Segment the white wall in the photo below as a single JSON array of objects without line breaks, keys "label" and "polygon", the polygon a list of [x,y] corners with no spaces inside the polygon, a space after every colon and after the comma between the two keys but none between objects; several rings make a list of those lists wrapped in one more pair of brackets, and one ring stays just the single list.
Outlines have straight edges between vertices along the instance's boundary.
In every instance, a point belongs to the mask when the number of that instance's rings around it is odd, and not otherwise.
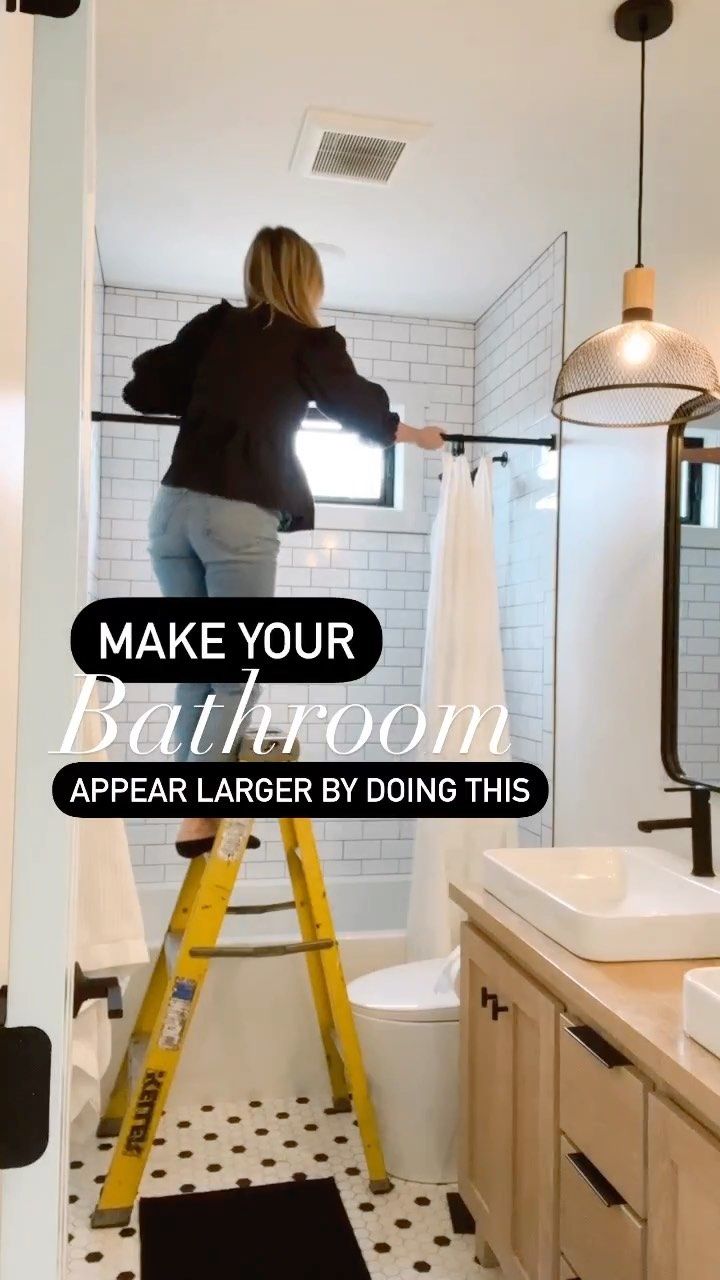
[{"label": "white wall", "polygon": [[[280,724],[285,718],[282,705],[291,702],[322,702],[334,710],[346,702],[362,701],[377,722],[401,702],[418,702],[429,568],[428,529],[436,506],[440,463],[438,455],[426,455],[424,469],[424,498],[414,520],[401,531],[373,527],[372,514],[355,507],[352,528],[293,533],[282,538],[277,594],[324,595],[333,590],[369,604],[384,626],[384,653],[375,671],[352,685],[278,687],[266,691]],[[472,428],[474,333],[471,323],[349,313],[325,313],[322,321],[338,325],[360,372],[397,390],[400,402],[420,398],[430,419],[463,431]],[[98,595],[149,595],[157,591],[147,553],[147,515],[169,454],[172,428],[104,423],[101,448],[100,536],[96,569]],[[182,323],[216,299],[107,288],[105,294],[103,408],[110,412],[128,412],[120,395],[136,353],[173,337]],[[315,826],[326,872],[331,877],[384,878],[409,875],[414,824],[399,819],[382,821],[318,821]],[[155,820],[127,823],[137,881],[153,884],[177,881],[185,870],[172,845],[177,824]],[[267,879],[284,876],[285,865],[276,823],[258,823],[262,846],[248,857],[243,873],[252,878]],[[126,711],[136,717],[148,702],[168,699],[171,688],[136,686]],[[307,758],[324,754],[325,727],[308,725],[302,750]],[[361,758],[383,755],[375,732]],[[407,740],[408,726],[400,722],[395,746]],[[130,725],[122,725],[118,750],[122,756]]]},{"label": "white wall", "polygon": [[[521,843],[529,845],[553,843],[552,796],[554,742],[555,582],[557,539],[557,481],[560,456],[535,446],[516,447],[499,445],[487,451],[496,456],[507,450],[508,466],[493,465],[495,536],[505,685],[514,758],[541,766],[551,784],[551,796],[542,812],[519,822]],[[565,237],[561,236],[543,252],[480,318],[476,326],[475,433],[548,438],[559,431],[548,411],[552,390],[562,359],[565,276]]]},{"label": "white wall", "polygon": [[[662,794],[668,782],[660,760],[660,702],[665,452],[665,429],[608,430],[567,426],[563,430],[559,532],[556,759],[556,843],[596,843],[610,840],[658,843],[689,853],[688,834],[682,831],[643,836],[635,829],[639,818],[685,815],[688,797]],[[717,290],[720,266],[716,203],[702,197],[703,174],[692,170],[689,154],[664,154],[656,125],[648,152],[646,261],[658,271],[657,319],[685,329],[707,343],[716,360],[720,358],[720,307]],[[626,145],[619,156],[621,172],[609,176],[608,200],[621,201],[629,214],[622,232],[595,207],[568,226],[566,351],[592,333],[619,320],[623,270],[633,262],[632,194],[626,179],[632,160]],[[677,85],[677,68],[698,65],[697,28],[678,17],[672,40],[653,49],[655,84]],[[716,151],[715,118],[708,108],[713,93],[707,80],[704,95],[685,104],[688,129],[695,144]]]},{"label": "white wall", "polygon": [[23,470],[25,419],[26,302],[27,280],[30,113],[32,71],[33,21],[4,12],[0,12],[0,166],[3,176],[3,211],[0,223],[0,279],[2,283],[2,303],[0,307],[0,421],[2,433],[2,464],[0,468],[0,598],[0,720],[3,729],[0,735],[0,973],[5,974],[7,959],[10,870],[13,836],[18,679]]}]

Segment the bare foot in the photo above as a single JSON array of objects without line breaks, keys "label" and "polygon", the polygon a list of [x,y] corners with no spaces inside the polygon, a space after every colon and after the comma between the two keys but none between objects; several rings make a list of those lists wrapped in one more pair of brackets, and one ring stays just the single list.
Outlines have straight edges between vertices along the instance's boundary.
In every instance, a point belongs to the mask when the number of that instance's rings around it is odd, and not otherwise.
[{"label": "bare foot", "polygon": [[187,818],[182,821],[176,837],[178,841],[184,841],[201,839],[215,836],[218,826],[218,819],[201,818]]}]

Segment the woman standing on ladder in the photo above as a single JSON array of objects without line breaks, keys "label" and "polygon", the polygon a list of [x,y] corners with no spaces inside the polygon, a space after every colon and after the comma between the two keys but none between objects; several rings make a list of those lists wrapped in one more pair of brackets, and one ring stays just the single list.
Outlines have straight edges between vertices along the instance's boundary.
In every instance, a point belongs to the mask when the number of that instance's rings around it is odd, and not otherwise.
[{"label": "woman standing on ladder", "polygon": [[[414,428],[399,421],[383,388],[358,375],[335,326],[321,327],[316,314],[325,291],[321,264],[314,247],[289,228],[264,228],[256,235],[245,260],[245,308],[224,301],[192,319],[170,343],[143,353],[133,363],[133,378],[124,389],[124,401],[139,413],[178,415],[182,421],[172,457],[149,518],[149,547],[154,570],[163,595],[177,597],[272,597],[279,546],[278,531],[314,528],[314,502],[293,443],[312,399],[323,413],[380,447],[410,442],[424,449],[440,449],[444,440],[437,426]],[[219,761],[244,684],[184,684],[177,686],[179,760]],[[175,845],[182,856],[193,857],[210,851],[218,822],[204,817],[184,819]],[[195,756],[189,748],[203,702],[213,691],[219,698],[208,725],[212,748]]]}]

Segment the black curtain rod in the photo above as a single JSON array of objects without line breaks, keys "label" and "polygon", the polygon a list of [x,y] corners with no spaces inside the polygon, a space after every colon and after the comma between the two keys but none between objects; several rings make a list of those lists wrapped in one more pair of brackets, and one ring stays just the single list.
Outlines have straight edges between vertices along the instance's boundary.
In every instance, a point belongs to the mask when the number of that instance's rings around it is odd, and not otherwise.
[{"label": "black curtain rod", "polygon": [[517,437],[494,435],[454,434],[442,432],[443,437],[446,442],[455,445],[463,445],[473,443],[503,444],[537,446],[545,447],[553,450],[557,450],[557,435],[554,434],[548,437],[533,438],[529,437]]},{"label": "black curtain rod", "polygon": [[[101,422],[131,423],[143,425],[158,425],[180,427],[181,419],[176,417],[157,415],[147,415],[131,413],[114,413],[102,411],[93,411],[91,415],[92,422]],[[312,420],[327,421],[326,416],[320,413],[315,407],[311,406],[306,413],[306,419]]]},{"label": "black curtain rod", "polygon": [[[466,444],[476,443],[521,445],[546,447],[552,450],[557,450],[557,435],[536,438],[493,435],[481,435],[441,432],[445,441],[454,446],[460,446],[460,452]],[[94,410],[91,415],[92,421],[99,422],[133,423],[143,425],[158,425],[179,426],[181,421],[178,417],[151,415],[115,413]],[[307,418],[324,420],[324,415],[311,407],[307,414]]]},{"label": "black curtain rod", "polygon": [[180,426],[180,418],[164,416],[114,413],[99,411],[93,411],[90,418],[95,422],[106,422],[133,423],[145,425],[159,425]]}]

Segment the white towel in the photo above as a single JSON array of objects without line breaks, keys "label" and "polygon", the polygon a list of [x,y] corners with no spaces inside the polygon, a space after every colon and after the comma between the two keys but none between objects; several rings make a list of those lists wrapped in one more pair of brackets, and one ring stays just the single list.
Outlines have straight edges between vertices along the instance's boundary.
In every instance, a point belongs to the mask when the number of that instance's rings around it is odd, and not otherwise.
[{"label": "white towel", "polygon": [[[128,967],[148,962],[148,956],[140,903],[133,873],[125,827],[122,819],[79,819],[78,854],[78,892],[75,958],[87,975],[110,972],[126,985]],[[84,1006],[74,1024],[72,1046],[71,1119],[81,1118],[82,1129],[87,1128],[97,1116],[100,1104],[100,1083],[110,1061],[111,1030],[105,1001],[93,1001]],[[80,742],[84,750],[92,749],[101,738],[101,720],[93,712],[98,703],[96,693],[83,722]],[[89,756],[94,762],[107,759],[105,752]]]}]

